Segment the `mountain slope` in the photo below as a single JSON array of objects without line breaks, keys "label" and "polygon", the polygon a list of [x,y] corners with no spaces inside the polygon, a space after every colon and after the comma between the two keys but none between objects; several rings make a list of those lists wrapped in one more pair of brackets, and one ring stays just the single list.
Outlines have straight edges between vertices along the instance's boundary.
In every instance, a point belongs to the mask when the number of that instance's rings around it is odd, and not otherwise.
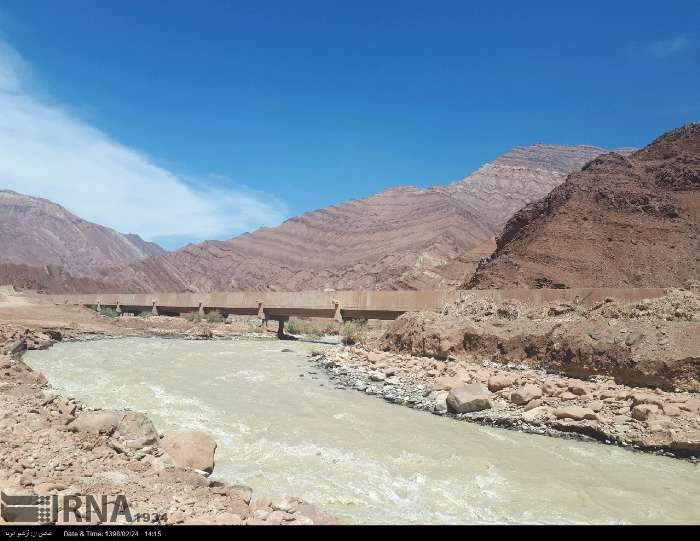
[{"label": "mountain slope", "polygon": [[700,279],[700,124],[691,124],[665,134],[643,149],[627,157],[613,153],[602,156],[587,165],[581,172],[575,173],[546,197],[522,209],[506,225],[497,242],[497,249],[492,258],[482,263],[473,278],[464,285],[469,288],[535,287],[652,287],[685,286],[689,281]]},{"label": "mountain slope", "polygon": [[473,271],[479,259],[492,251],[494,237],[510,215],[528,202],[538,199],[562,182],[568,174],[605,151],[596,147],[566,147],[550,145],[537,145],[514,149],[459,182],[425,189],[410,187],[394,188],[365,199],[352,201],[300,215],[275,228],[263,228],[227,241],[211,241],[189,246],[172,253],[103,272],[101,278],[111,282],[126,283],[133,291],[203,291],[253,289],[286,290],[320,289],[426,289],[458,286],[465,275]]},{"label": "mountain slope", "polygon": [[112,229],[83,220],[72,214],[62,207],[47,200],[23,195],[12,191],[0,190],[0,262],[39,267],[49,265],[61,267],[71,274],[86,275],[99,267],[123,265],[148,257],[163,254],[164,250],[152,243],[148,243],[136,235],[124,235]]}]

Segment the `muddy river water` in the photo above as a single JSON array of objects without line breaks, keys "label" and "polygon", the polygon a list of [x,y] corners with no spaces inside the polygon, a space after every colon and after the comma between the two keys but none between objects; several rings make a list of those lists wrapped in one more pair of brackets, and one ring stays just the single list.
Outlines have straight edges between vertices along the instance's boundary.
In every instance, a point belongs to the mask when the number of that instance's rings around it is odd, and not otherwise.
[{"label": "muddy river water", "polygon": [[58,344],[49,350],[27,352],[24,361],[45,374],[55,389],[95,407],[132,409],[147,412],[161,432],[190,429],[208,431],[218,442],[214,479],[250,485],[259,494],[274,498],[289,495],[299,496],[352,523],[700,523],[700,467],[684,461],[638,453],[594,443],[570,441],[469,424],[394,405],[356,391],[338,389],[306,358],[310,344],[269,341],[193,341],[147,338],[132,338]]}]

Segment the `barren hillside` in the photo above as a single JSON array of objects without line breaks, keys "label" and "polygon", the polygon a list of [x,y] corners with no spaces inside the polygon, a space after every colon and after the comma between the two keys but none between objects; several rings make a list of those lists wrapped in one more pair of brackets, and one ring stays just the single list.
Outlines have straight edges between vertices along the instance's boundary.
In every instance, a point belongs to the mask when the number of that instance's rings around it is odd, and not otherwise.
[{"label": "barren hillside", "polygon": [[492,252],[494,238],[507,219],[522,206],[543,196],[566,179],[567,174],[604,152],[601,148],[588,146],[570,147],[547,145],[513,149],[459,182],[425,189],[406,187],[394,188],[365,199],[352,201],[301,215],[275,228],[263,228],[227,241],[209,241],[116,269],[107,269],[101,276],[108,281],[126,283],[134,291],[200,291],[258,289],[282,290],[325,289],[422,289],[455,287],[473,270],[480,259]]},{"label": "barren hillside", "polygon": [[475,276],[464,285],[469,288],[538,287],[634,287],[685,286],[690,281],[700,279],[700,124],[691,124],[665,134],[643,149],[627,157],[614,153],[599,157],[579,172],[570,175],[566,181],[544,198],[522,209],[508,222],[498,240],[498,248],[490,260],[481,264]]}]

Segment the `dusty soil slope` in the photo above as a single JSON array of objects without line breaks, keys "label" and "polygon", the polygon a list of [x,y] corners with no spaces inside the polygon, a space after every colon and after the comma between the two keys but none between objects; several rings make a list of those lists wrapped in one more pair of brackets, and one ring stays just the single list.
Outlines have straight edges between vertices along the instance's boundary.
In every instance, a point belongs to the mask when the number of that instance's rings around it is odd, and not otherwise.
[{"label": "dusty soil slope", "polygon": [[52,293],[92,293],[124,290],[124,286],[108,283],[85,276],[73,276],[61,267],[50,265],[39,267],[30,266],[23,264],[17,264],[0,262],[0,284],[11,284],[18,288],[34,290],[39,292]]},{"label": "dusty soil slope", "polygon": [[472,272],[480,258],[492,251],[494,237],[508,218],[526,203],[540,198],[564,180],[567,174],[604,152],[602,148],[536,145],[510,151],[459,182],[425,189],[410,187],[394,188],[365,199],[352,201],[294,217],[276,228],[263,228],[227,241],[211,241],[189,246],[170,254],[145,260],[116,270],[108,269],[102,277],[108,281],[127,283],[131,290],[209,291],[250,289],[285,290],[320,289],[426,289],[457,286],[466,274]]},{"label": "dusty soil slope", "polygon": [[464,284],[466,288],[559,287],[681,287],[700,278],[700,124],[690,124],[663,135],[641,150],[626,158],[616,153],[604,155],[587,164],[581,172],[575,173],[543,199],[525,207],[509,220],[497,241],[497,250],[490,259],[481,263],[475,275]]},{"label": "dusty soil slope", "polygon": [[158,245],[146,242],[136,235],[126,235],[105,227],[80,219],[62,207],[47,200],[20,194],[12,191],[0,190],[0,262],[40,267],[51,265],[64,268],[66,272],[75,275],[84,275],[101,266],[122,265],[165,252]]}]

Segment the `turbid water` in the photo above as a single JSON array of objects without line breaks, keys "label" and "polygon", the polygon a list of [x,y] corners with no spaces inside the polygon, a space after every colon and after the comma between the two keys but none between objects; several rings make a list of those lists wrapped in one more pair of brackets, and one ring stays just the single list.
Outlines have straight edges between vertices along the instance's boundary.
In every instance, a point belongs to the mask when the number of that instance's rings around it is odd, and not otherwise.
[{"label": "turbid water", "polygon": [[46,351],[29,351],[24,358],[33,367],[44,372],[55,388],[94,407],[134,409],[147,412],[161,432],[186,429],[209,431],[219,443],[214,477],[224,481],[249,484],[260,494],[275,497],[295,494],[350,522],[369,523],[700,523],[700,468],[684,461],[631,452],[613,446],[549,438],[460,422],[390,404],[355,391],[337,389],[305,358],[310,346],[303,343],[236,341],[193,341],[131,338],[57,345]]}]

